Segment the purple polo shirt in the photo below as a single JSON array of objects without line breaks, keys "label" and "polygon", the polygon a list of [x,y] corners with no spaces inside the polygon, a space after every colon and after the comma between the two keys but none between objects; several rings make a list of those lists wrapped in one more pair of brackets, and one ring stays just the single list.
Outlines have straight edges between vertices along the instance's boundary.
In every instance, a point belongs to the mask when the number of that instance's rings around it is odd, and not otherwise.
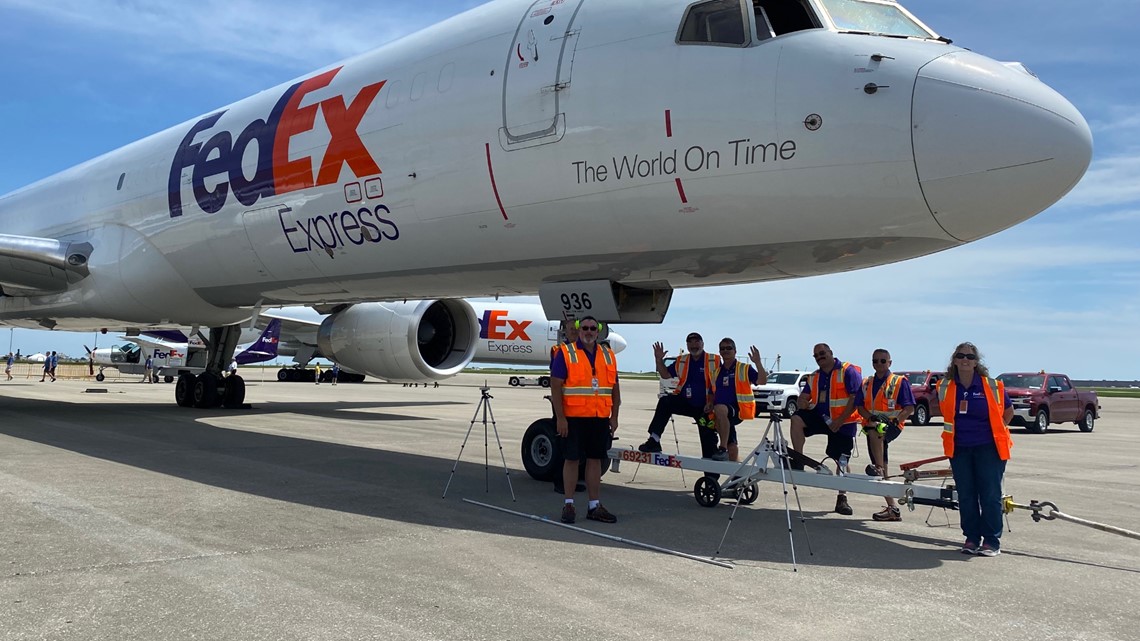
[{"label": "purple polo shirt", "polygon": [[[566,364],[563,350],[557,349],[551,362],[551,377],[566,380],[568,375],[568,369]],[[594,352],[587,351],[581,340],[577,340],[576,345],[579,352],[585,354],[593,370],[595,359],[598,352],[599,346],[595,345],[596,348]],[[615,383],[617,378],[615,374]]]},{"label": "purple polo shirt", "polygon": [[[699,359],[690,354],[688,358],[689,370],[685,384],[679,391],[679,395],[686,399],[691,406],[702,408],[706,405],[707,393],[705,386],[705,373],[707,354],[702,353]],[[677,378],[678,374],[675,363],[668,366],[667,370],[671,378]]]},{"label": "purple polo shirt", "polygon": [[[976,371],[973,380],[969,387],[963,389],[961,385],[956,385],[957,397],[954,401],[955,414],[954,421],[954,439],[956,447],[971,447],[995,444],[992,428],[989,423],[989,408],[982,378]],[[1005,408],[1013,404],[1006,393],[1003,400]],[[967,402],[965,413],[959,412],[962,400]]]},{"label": "purple polo shirt", "polygon": [[[714,381],[714,403],[732,406],[736,406],[737,402],[737,396],[735,386],[736,364],[735,362],[730,366],[722,366],[717,377]],[[756,384],[759,378],[758,372],[752,365],[748,365],[749,379],[752,384]]]},{"label": "purple polo shirt", "polygon": [[[915,405],[914,397],[907,378],[904,376],[900,384],[896,399],[896,409]],[[873,378],[872,389],[872,398],[876,397],[882,387],[887,381],[887,377],[880,378],[877,376]],[[862,384],[859,389],[856,395],[856,403],[857,407],[863,407],[865,403]]]},{"label": "purple polo shirt", "polygon": [[[819,401],[813,411],[825,420],[830,418],[830,404],[829,406],[831,374],[817,370],[819,385]],[[862,380],[861,373],[852,365],[846,371],[844,375],[844,386],[849,395],[854,396],[861,390]],[[841,434],[853,437],[857,435],[859,416],[856,412],[840,430]],[[811,398],[810,377],[802,395],[803,398]],[[842,361],[837,357],[835,367],[839,367]]]}]

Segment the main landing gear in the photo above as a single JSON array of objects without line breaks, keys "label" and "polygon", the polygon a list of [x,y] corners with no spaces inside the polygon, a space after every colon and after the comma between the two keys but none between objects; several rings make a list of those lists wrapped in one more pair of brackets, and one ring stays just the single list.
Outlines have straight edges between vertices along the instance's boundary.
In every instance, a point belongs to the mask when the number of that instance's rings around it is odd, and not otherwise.
[{"label": "main landing gear", "polygon": [[211,328],[207,350],[205,371],[197,376],[188,372],[179,373],[175,388],[175,400],[178,405],[184,407],[240,409],[245,405],[245,383],[241,376],[235,374],[224,378],[222,372],[233,358],[241,331],[240,326],[232,325],[219,328]]}]

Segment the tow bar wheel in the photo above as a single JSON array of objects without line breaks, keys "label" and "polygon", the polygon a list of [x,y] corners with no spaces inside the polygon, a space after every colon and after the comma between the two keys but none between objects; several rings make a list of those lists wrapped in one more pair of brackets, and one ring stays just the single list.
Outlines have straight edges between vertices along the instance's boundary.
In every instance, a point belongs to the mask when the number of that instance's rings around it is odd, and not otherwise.
[{"label": "tow bar wheel", "polygon": [[759,485],[755,482],[748,482],[741,487],[738,502],[744,505],[750,505],[757,500],[759,493]]},{"label": "tow bar wheel", "polygon": [[694,495],[698,503],[704,507],[714,507],[720,502],[722,493],[720,485],[717,480],[703,476],[696,481],[694,488]]}]

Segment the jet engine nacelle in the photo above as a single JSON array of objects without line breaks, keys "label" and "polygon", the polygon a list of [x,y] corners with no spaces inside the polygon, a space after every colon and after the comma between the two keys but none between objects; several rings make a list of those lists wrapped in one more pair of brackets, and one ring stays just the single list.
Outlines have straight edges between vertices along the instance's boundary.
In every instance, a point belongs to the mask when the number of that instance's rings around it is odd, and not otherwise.
[{"label": "jet engine nacelle", "polygon": [[442,380],[458,374],[473,359],[480,326],[472,307],[465,300],[447,299],[443,300],[377,304],[350,307],[332,314],[322,322],[318,331],[318,345],[322,354],[350,370],[395,382],[422,382]]}]

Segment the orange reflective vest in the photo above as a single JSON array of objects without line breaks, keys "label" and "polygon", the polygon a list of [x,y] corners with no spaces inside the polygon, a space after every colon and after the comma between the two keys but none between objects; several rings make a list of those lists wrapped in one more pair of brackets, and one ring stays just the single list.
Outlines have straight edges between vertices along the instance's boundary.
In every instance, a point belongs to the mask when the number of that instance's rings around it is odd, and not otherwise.
[{"label": "orange reflective vest", "polygon": [[[845,409],[852,395],[846,389],[844,381],[846,371],[850,368],[854,368],[858,372],[862,372],[858,366],[845,362],[839,362],[837,366],[833,368],[830,374],[829,397],[829,415],[832,420],[837,420]],[[809,385],[811,389],[810,401],[813,407],[819,402],[819,379],[820,371],[818,369],[809,376]],[[850,417],[847,422],[855,422]]]},{"label": "orange reflective vest", "polygon": [[[872,398],[873,387],[875,376],[864,379],[862,388],[863,392],[864,406],[866,410],[884,415],[890,418],[897,418],[903,409],[899,403],[898,395],[902,384],[909,384],[909,379],[900,375],[891,373],[884,384],[880,386],[878,395]],[[864,425],[871,425],[871,420],[864,420]],[[899,428],[904,427],[900,421]]]},{"label": "orange reflective vest", "polygon": [[[690,362],[690,354],[681,354],[677,359],[674,365],[678,380],[676,387],[672,393],[675,394],[681,394],[687,380]],[[710,355],[706,353],[705,371],[705,381],[706,397],[713,393],[713,372],[718,371],[721,364],[721,359],[719,355]]]},{"label": "orange reflective vest", "polygon": [[[754,419],[756,415],[755,396],[751,384],[749,373],[750,365],[745,362],[737,361],[735,365],[735,384],[736,400],[740,418],[746,420]],[[720,374],[721,366],[719,364],[711,378],[715,380]]]},{"label": "orange reflective vest", "polygon": [[[987,402],[989,421],[1000,460],[1009,460],[1013,443],[1008,426],[1004,423],[1004,382],[988,377],[982,379]],[[954,436],[954,422],[956,415],[958,398],[956,381],[947,376],[939,385],[939,401],[944,423],[942,437],[945,455],[953,458],[955,441]]]},{"label": "orange reflective vest", "polygon": [[[609,346],[597,345],[593,365],[587,355],[580,351],[575,344],[565,344],[561,346],[567,368],[567,376],[562,389],[564,415],[568,417],[610,417],[612,408],[612,395],[617,376],[616,358]],[[597,385],[592,384],[596,377]]]}]

